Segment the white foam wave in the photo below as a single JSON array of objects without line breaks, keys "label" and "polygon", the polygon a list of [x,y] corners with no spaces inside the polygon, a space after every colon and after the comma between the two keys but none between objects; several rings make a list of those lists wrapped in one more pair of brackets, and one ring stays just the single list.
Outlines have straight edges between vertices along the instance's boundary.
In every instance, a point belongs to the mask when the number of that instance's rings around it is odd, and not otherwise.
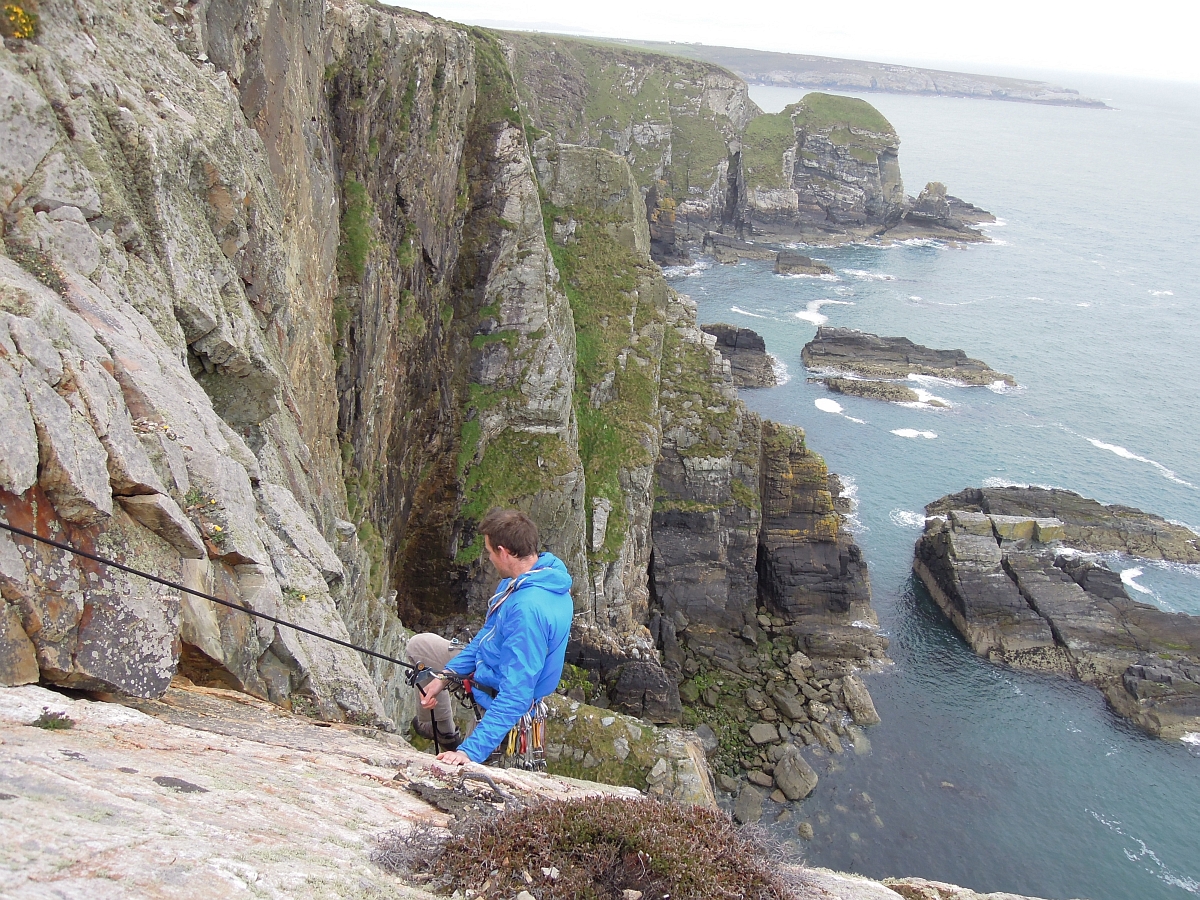
[{"label": "white foam wave", "polygon": [[1125,569],[1120,572],[1120,580],[1128,587],[1140,593],[1150,595],[1155,595],[1152,590],[1141,585],[1136,582],[1137,578],[1143,575],[1143,569],[1139,567],[1134,567]]},{"label": "white foam wave", "polygon": [[1154,460],[1136,454],[1124,447],[1108,443],[1092,438],[1084,438],[1096,448],[1109,451],[1122,458],[1147,464],[1152,466],[1165,478],[1175,483],[1192,488],[1197,486],[1179,477],[1169,468]]},{"label": "white foam wave", "polygon": [[928,238],[912,238],[893,243],[891,246],[909,247],[928,248],[926,247],[941,248],[946,245],[936,240]]},{"label": "white foam wave", "polygon": [[734,313],[760,319],[771,319],[773,317],[752,312],[741,308],[737,306],[731,306],[730,311]]},{"label": "white foam wave", "polygon": [[696,277],[712,266],[712,261],[705,258],[701,258],[689,265],[681,265],[664,267],[663,271],[664,277],[670,278]]},{"label": "white foam wave", "polygon": [[890,512],[889,517],[893,524],[902,528],[911,528],[920,529],[924,527],[925,522],[925,518],[924,514],[902,509],[894,509]]},{"label": "white foam wave", "polygon": [[828,317],[818,312],[822,307],[828,305],[855,305],[849,301],[826,299],[811,300],[806,306],[805,310],[794,313],[794,317],[811,323],[818,326],[823,325],[828,321]]},{"label": "white foam wave", "polygon": [[894,429],[890,432],[900,437],[911,438],[922,437],[928,439],[933,439],[937,438],[937,433],[908,428]]},{"label": "white foam wave", "polygon": [[1057,490],[1062,489],[1061,486],[1049,484],[1029,483],[1017,481],[1001,476],[993,476],[983,479],[982,486],[986,488],[995,488],[1012,487],[1025,489],[1033,487],[1048,490]]},{"label": "white foam wave", "polygon": [[1200,894],[1200,882],[1193,878],[1177,874],[1171,870],[1143,840],[1125,831],[1120,821],[1108,819],[1090,809],[1086,811],[1098,822],[1109,828],[1112,832],[1125,838],[1137,845],[1136,849],[1129,847],[1123,848],[1123,853],[1130,862],[1141,864],[1146,871],[1168,884],[1194,894]]},{"label": "white foam wave", "polygon": [[910,295],[908,299],[912,301],[920,302],[923,298],[918,295]]},{"label": "white foam wave", "polygon": [[878,631],[878,625],[862,620],[856,620],[851,623],[851,627],[873,631]]},{"label": "white foam wave", "polygon": [[890,274],[873,272],[865,270],[845,268],[840,271],[857,279],[863,281],[896,281],[896,276]]},{"label": "white foam wave", "polygon": [[1082,308],[1089,308],[1093,305],[1089,302],[1078,302],[1075,306]]},{"label": "white foam wave", "polygon": [[1194,746],[1200,747],[1200,732],[1187,732],[1180,738],[1181,742]]},{"label": "white foam wave", "polygon": [[1008,223],[1004,220],[1002,218],[996,217],[994,221],[990,222],[980,222],[976,227],[982,228],[1001,227],[1006,227]]},{"label": "white foam wave", "polygon": [[[910,373],[906,376],[906,380],[921,384],[928,386],[946,386],[958,388],[963,388],[972,386],[964,382],[959,380],[930,375]],[[921,388],[914,388],[920,395],[923,389]]]},{"label": "white foam wave", "polygon": [[776,384],[780,386],[787,384],[791,379],[791,375],[785,362],[779,357],[772,353],[768,353],[771,362]]},{"label": "white foam wave", "polygon": [[1166,296],[1174,296],[1173,292],[1169,290],[1150,290],[1149,293],[1153,296],[1157,297]]},{"label": "white foam wave", "polygon": [[[848,531],[856,535],[869,531],[868,527],[862,522],[857,513],[859,507],[858,496],[858,484],[852,476],[838,476],[842,486],[841,497],[849,503],[850,511],[845,518],[845,524]],[[850,420],[863,424],[867,424],[861,420],[846,416]]]},{"label": "white foam wave", "polygon": [[841,280],[836,274],[830,273],[813,274],[805,273],[778,273],[776,277],[801,279],[818,280],[829,282],[837,282]]},{"label": "white foam wave", "polygon": [[828,398],[819,398],[813,401],[817,408],[823,411],[842,416],[848,420],[860,424],[869,424],[864,420],[851,416],[845,414],[842,406],[838,402]]},{"label": "white foam wave", "polygon": [[986,388],[990,391],[997,394],[1006,394],[1018,390],[1020,386],[1010,385],[1002,380],[996,380],[986,385]]},{"label": "white foam wave", "polygon": [[929,405],[936,401],[946,407],[951,407],[952,405],[949,401],[930,392],[920,388],[914,389],[918,396],[918,403],[924,405]]}]

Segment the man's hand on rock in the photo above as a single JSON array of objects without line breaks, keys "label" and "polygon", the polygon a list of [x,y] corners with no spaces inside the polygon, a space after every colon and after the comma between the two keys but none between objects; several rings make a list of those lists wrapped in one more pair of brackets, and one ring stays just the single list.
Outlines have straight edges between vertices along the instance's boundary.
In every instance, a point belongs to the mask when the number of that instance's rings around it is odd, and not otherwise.
[{"label": "man's hand on rock", "polygon": [[470,758],[464,753],[456,750],[446,751],[439,754],[437,758],[440,762],[458,766],[465,765],[471,762]]}]

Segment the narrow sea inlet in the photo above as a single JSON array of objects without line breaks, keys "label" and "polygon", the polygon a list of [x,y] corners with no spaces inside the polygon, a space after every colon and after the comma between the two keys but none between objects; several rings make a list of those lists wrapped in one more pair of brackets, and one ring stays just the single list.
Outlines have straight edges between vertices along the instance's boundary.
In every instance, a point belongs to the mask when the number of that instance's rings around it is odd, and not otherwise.
[{"label": "narrow sea inlet", "polygon": [[[927,181],[945,181],[950,193],[998,215],[991,244],[959,248],[921,241],[887,247],[800,248],[833,269],[833,276],[776,276],[769,261],[720,266],[707,259],[670,272],[674,287],[698,301],[701,323],[724,322],[757,330],[791,377],[777,388],[742,391],[747,404],[771,419],[799,425],[857,498],[853,522],[870,567],[874,599],[895,665],[867,679],[883,723],[868,730],[872,751],[812,760],[822,778],[814,794],[774,828],[807,863],[871,875],[918,875],[972,887],[1054,898],[1184,898],[1200,894],[1200,739],[1169,743],[1147,737],[1109,711],[1099,693],[1085,685],[1003,669],[973,655],[910,572],[925,503],[972,485],[1035,484],[1065,488],[1107,503],[1124,503],[1200,529],[1200,422],[1193,409],[1200,392],[1200,279],[1194,265],[1195,235],[1200,232],[1200,183],[1188,176],[1200,137],[1200,91],[1194,86],[1107,81],[1077,85],[1116,108],[1103,111],[951,99],[865,95],[894,125],[902,140],[900,162],[908,194],[917,194]],[[967,387],[924,377],[909,379],[920,402],[897,404],[835,394],[806,381],[799,350],[824,323],[910,339],[930,347],[957,348],[1016,378],[1018,386]],[[1200,570],[1115,557],[1110,562],[1137,600],[1200,615]],[[797,92],[752,87],[751,94],[768,112],[800,98]],[[800,820],[813,824],[812,842],[796,838]]]}]

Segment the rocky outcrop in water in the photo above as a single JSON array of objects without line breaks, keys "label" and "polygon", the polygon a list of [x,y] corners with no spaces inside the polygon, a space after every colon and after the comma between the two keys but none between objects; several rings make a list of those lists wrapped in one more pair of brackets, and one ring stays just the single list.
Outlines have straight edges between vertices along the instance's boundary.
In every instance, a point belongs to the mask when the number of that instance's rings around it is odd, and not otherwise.
[{"label": "rocky outcrop in water", "polygon": [[814,338],[802,348],[801,360],[807,368],[848,373],[871,379],[904,379],[911,374],[930,375],[976,385],[984,385],[999,381],[1012,385],[1017,384],[1012,376],[997,372],[981,361],[969,358],[963,350],[936,350],[919,345],[904,337],[882,337],[850,329],[820,325]]},{"label": "rocky outcrop in water", "polygon": [[[899,403],[918,402],[920,398],[916,392],[902,384],[894,382],[851,378],[826,377],[809,379],[810,381],[823,383],[831,392],[842,394]],[[930,405],[946,405],[936,401],[932,401]]]},{"label": "rocky outcrop in water", "polygon": [[764,339],[751,329],[718,323],[703,325],[700,330],[717,338],[716,348],[730,363],[734,384],[738,387],[770,387],[777,383],[773,362],[767,353]]},{"label": "rocky outcrop in water", "polygon": [[1200,535],[1133,508],[1103,505],[1067,491],[1032,488],[969,489],[929,504],[926,530],[914,550],[914,571],[974,650],[992,660],[1024,668],[1059,672],[1102,688],[1113,709],[1156,736],[1177,737],[1200,726],[1200,618],[1167,612],[1129,598],[1119,575],[1093,554],[1118,552],[1132,556],[1200,563]]},{"label": "rocky outcrop in water", "polygon": [[782,250],[777,253],[775,264],[775,273],[785,275],[827,275],[832,274],[832,268],[825,264],[814,260],[810,257],[794,251]]}]

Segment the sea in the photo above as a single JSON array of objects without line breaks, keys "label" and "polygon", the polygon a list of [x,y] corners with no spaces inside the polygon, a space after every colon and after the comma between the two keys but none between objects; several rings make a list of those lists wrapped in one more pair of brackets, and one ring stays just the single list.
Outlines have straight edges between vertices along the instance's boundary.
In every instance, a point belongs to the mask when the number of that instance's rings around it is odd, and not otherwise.
[{"label": "sea", "polygon": [[[869,563],[874,603],[894,664],[865,677],[883,722],[867,730],[871,750],[813,760],[821,779],[813,795],[788,812],[768,802],[764,822],[794,860],[874,877],[917,875],[989,892],[1097,900],[1183,900],[1200,894],[1200,733],[1178,742],[1152,739],[1111,713],[1097,690],[1064,679],[1009,670],[974,656],[911,573],[912,547],[923,526],[925,503],[970,486],[1022,484],[1062,487],[1104,502],[1134,506],[1197,529],[1200,525],[1200,86],[1059,75],[1085,94],[1104,98],[1112,110],[866,93],[901,137],[900,165],[908,194],[933,181],[997,216],[989,244],[958,247],[920,239],[898,245],[800,249],[833,267],[831,277],[776,276],[769,261],[720,266],[707,259],[667,271],[674,288],[698,301],[700,320],[750,327],[763,335],[785,381],[775,388],[742,391],[747,406],[772,419],[801,426],[856,502],[850,524]],[[971,387],[919,376],[908,381],[923,402],[901,405],[835,395],[807,381],[800,348],[826,323],[968,352],[1019,383]],[[1200,567],[1112,557],[1133,598],[1200,616]],[[804,94],[796,90],[752,86],[751,95],[765,111],[778,111]],[[814,826],[811,842],[796,836],[801,820]]]}]

